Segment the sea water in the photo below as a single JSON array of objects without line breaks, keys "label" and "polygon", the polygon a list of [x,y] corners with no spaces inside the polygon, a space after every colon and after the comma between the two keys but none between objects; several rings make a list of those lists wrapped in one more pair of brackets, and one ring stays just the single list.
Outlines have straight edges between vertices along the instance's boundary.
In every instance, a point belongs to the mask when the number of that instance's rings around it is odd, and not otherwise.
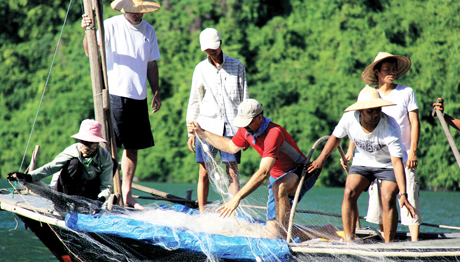
[{"label": "sea water", "polygon": [[[58,261],[54,257],[35,235],[29,230],[25,229],[23,223],[10,212],[0,211],[0,262],[35,261]],[[421,191],[420,202],[422,209],[422,221],[427,223],[460,227],[459,213],[460,209],[458,202],[460,199],[460,192],[443,192]],[[343,194],[343,188],[313,188],[298,205],[299,210],[319,211],[334,214],[340,214]],[[196,199],[196,184],[184,184],[156,183],[148,182],[139,184],[179,196],[185,197],[187,189],[193,189],[192,199]],[[368,197],[367,193],[363,193],[358,202],[361,217],[366,215]],[[432,227],[422,226],[421,232],[448,232],[453,231],[444,229]],[[209,200],[218,200],[222,197],[210,190]],[[0,188],[8,188],[9,186],[6,180],[4,179],[0,181]],[[340,224],[340,218],[330,217],[329,222],[336,224]],[[147,206],[152,205],[152,200],[140,200],[141,204]],[[361,220],[362,227],[369,226],[377,226]],[[133,194],[137,195],[148,196],[148,194],[133,190]],[[407,231],[407,227],[401,226],[397,229]],[[212,219],[218,219],[213,216]]]}]

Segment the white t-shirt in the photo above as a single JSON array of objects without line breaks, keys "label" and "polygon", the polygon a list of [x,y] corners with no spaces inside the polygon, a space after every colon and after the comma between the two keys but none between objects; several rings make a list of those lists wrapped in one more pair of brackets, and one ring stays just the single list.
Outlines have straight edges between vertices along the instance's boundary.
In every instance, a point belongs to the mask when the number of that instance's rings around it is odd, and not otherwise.
[{"label": "white t-shirt", "polygon": [[161,57],[159,51],[158,45],[154,28],[144,20],[138,25],[133,25],[122,15],[120,15],[104,20],[107,70],[110,94],[138,100],[142,100],[147,98],[147,68],[148,62],[155,61]]},{"label": "white t-shirt", "polygon": [[406,155],[404,146],[401,142],[401,135],[399,126],[395,120],[395,119],[383,113],[381,118],[376,128],[371,133],[366,134],[362,128],[359,121],[359,111],[352,111],[344,114],[332,133],[336,138],[342,138],[347,135],[356,145],[355,154],[352,165],[359,166],[363,166],[379,168],[392,168],[391,156],[402,158]]},{"label": "white t-shirt", "polygon": [[389,95],[385,96],[381,93],[380,95],[382,99],[387,100],[396,104],[396,106],[392,106],[382,107],[382,111],[396,120],[399,125],[401,129],[401,138],[406,150],[410,150],[411,140],[411,132],[410,127],[409,112],[413,111],[418,109],[418,105],[416,99],[415,94],[412,88],[407,86],[398,84],[396,87]]}]

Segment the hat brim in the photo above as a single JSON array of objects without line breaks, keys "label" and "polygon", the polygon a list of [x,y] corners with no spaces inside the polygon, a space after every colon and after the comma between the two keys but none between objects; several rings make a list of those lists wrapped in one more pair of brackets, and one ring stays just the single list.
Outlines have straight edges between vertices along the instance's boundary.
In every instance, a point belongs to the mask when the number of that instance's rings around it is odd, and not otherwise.
[{"label": "hat brim", "polygon": [[366,83],[370,85],[378,85],[378,80],[375,75],[374,72],[374,66],[378,63],[385,59],[393,57],[397,59],[398,63],[398,70],[396,74],[395,79],[397,79],[405,74],[411,67],[411,61],[408,57],[396,55],[390,55],[392,56],[387,56],[380,59],[372,63],[366,68],[362,74],[362,80]]},{"label": "hat brim", "polygon": [[201,45],[201,50],[204,51],[208,49],[212,49],[214,50],[218,49],[220,45],[220,41],[216,41],[218,42],[212,42],[204,44]]},{"label": "hat brim", "polygon": [[233,124],[238,127],[245,127],[249,125],[251,123],[252,119],[253,118],[247,118],[239,116],[237,116],[234,121]]},{"label": "hat brim", "polygon": [[358,102],[355,103],[350,106],[344,110],[345,112],[358,110],[374,108],[397,105],[389,101],[380,98],[378,99],[374,99]]},{"label": "hat brim", "polygon": [[123,13],[149,13],[154,12],[160,9],[160,7],[161,7],[159,3],[152,0],[137,1],[138,3],[134,1],[120,0],[116,0],[111,3],[112,10],[113,9],[119,11]]},{"label": "hat brim", "polygon": [[71,137],[76,139],[85,141],[90,142],[102,142],[107,143],[107,141],[101,137],[90,135],[83,135],[79,133],[76,134],[72,136]]}]

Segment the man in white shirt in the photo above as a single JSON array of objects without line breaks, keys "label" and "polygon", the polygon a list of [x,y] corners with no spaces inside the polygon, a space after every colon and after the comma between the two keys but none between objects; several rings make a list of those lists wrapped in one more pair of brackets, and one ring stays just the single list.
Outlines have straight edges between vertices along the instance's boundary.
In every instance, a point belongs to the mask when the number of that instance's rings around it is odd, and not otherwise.
[{"label": "man in white shirt", "polygon": [[[222,40],[218,30],[211,28],[207,28],[201,32],[200,37],[201,50],[207,53],[207,58],[196,66],[193,76],[191,90],[187,112],[186,121],[196,121],[205,129],[214,134],[231,138],[236,134],[238,128],[233,125],[234,120],[237,115],[238,107],[241,102],[249,97],[247,89],[245,67],[239,60],[226,56],[221,49]],[[196,160],[200,165],[197,192],[200,213],[203,214],[206,203],[209,190],[209,178],[206,165],[210,160],[206,152],[207,147],[214,158],[218,151],[213,147],[206,144],[203,147],[200,140],[196,141],[195,135],[189,134],[188,144],[189,150],[196,154]],[[224,151],[220,151],[222,162],[226,163],[227,174],[229,181],[229,193],[233,196],[239,191],[238,165],[241,153],[231,154]]]},{"label": "man in white shirt", "polygon": [[[160,55],[154,28],[141,18],[144,14],[158,10],[161,6],[153,0],[134,1],[128,0],[117,0],[111,3],[112,8],[126,14],[113,17],[104,21],[106,56],[108,81],[117,147],[124,147],[121,165],[123,175],[122,194],[124,205],[140,209],[144,208],[132,197],[131,188],[137,163],[138,150],[154,146],[154,142],[149,121],[147,99],[147,79],[150,85],[153,95],[152,103],[153,113],[157,112],[161,106],[161,101],[159,93],[159,84],[158,67],[156,61]],[[84,14],[81,27],[85,28],[91,24],[91,20]],[[88,56],[86,35],[83,44]]]},{"label": "man in white shirt", "polygon": [[346,240],[350,242],[354,241],[356,224],[358,217],[357,201],[361,193],[369,187],[371,181],[377,178],[382,180],[382,194],[381,198],[383,210],[383,222],[385,243],[393,240],[396,232],[398,212],[396,205],[396,196],[399,190],[400,196],[400,207],[405,206],[413,217],[415,213],[414,209],[407,199],[404,168],[402,159],[405,154],[405,148],[401,141],[401,131],[396,121],[382,112],[381,107],[395,105],[388,101],[381,99],[377,91],[373,88],[367,86],[360,92],[357,102],[349,107],[344,111],[352,111],[344,114],[328,140],[319,157],[309,165],[308,172],[322,169],[324,161],[339,145],[343,137],[347,135],[356,145],[357,150],[346,181],[342,206],[342,220]]}]

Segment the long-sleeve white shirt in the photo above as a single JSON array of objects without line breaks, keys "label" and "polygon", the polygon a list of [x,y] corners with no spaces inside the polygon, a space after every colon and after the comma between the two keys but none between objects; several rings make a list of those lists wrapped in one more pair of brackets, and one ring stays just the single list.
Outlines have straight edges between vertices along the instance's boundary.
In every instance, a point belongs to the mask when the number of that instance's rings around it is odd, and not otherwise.
[{"label": "long-sleeve white shirt", "polygon": [[223,53],[223,63],[218,67],[212,64],[209,58],[199,63],[196,67],[193,76],[191,89],[186,119],[188,121],[197,121],[203,129],[218,135],[223,135],[225,126],[227,135],[232,136],[237,132],[238,128],[233,125],[233,121],[237,115],[237,110],[240,103],[244,100],[249,98],[247,88],[245,66],[238,60],[227,56]]}]

